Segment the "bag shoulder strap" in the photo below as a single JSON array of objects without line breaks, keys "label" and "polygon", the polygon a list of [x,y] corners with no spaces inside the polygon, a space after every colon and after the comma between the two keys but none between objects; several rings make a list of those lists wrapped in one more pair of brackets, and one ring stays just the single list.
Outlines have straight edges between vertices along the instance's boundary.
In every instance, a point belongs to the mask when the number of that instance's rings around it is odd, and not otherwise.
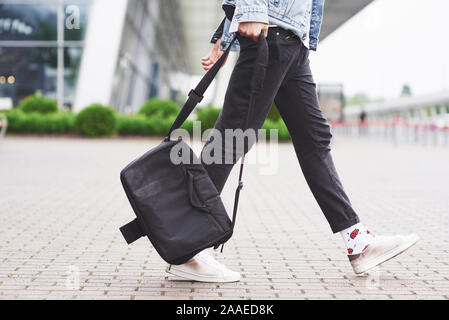
[{"label": "bag shoulder strap", "polygon": [[[266,40],[262,32],[261,33],[258,40],[257,56],[254,62],[254,67],[252,76],[251,81],[251,92],[250,97],[245,126],[245,130],[249,128],[249,121],[251,118],[251,114],[254,110],[255,104],[255,100],[263,86],[264,78],[265,80],[266,69],[268,62],[268,45]],[[233,212],[232,221],[232,229],[235,225],[238,208],[239,199],[241,190],[243,187],[243,179],[242,181],[245,158],[245,152],[244,152],[241,159],[240,168],[238,179],[238,185],[235,192]],[[224,247],[224,242],[221,247],[221,253]]]},{"label": "bag shoulder strap", "polygon": [[187,100],[181,109],[177,117],[171,127],[167,135],[166,140],[169,140],[172,132],[180,127],[192,112],[195,108],[198,103],[202,101],[205,92],[217,74],[219,70],[223,65],[228,55],[232,45],[235,41],[237,37],[236,33],[228,47],[220,58],[212,67],[203,77],[194,89],[189,92]]}]

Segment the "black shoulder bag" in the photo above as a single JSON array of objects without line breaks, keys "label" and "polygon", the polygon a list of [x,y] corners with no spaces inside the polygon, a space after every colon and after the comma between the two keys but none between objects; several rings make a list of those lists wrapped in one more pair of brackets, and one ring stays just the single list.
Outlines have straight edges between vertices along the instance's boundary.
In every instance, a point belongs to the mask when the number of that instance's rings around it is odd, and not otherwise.
[{"label": "black shoulder bag", "polygon": [[[180,127],[201,100],[204,93],[223,64],[236,37],[236,35],[225,52],[189,94],[188,99],[180,111],[171,128],[163,142],[126,166],[121,172],[120,177],[124,189],[136,216],[134,220],[119,228],[128,244],[133,242],[143,236],[147,236],[154,247],[162,258],[170,264],[183,264],[204,249],[212,247],[217,248],[225,243],[232,236],[235,223],[240,191],[243,187],[242,178],[244,159],[244,154],[241,161],[238,186],[235,193],[232,222],[228,216],[217,189],[199,160],[191,149],[185,143],[182,139],[171,140],[171,135],[174,130]],[[255,90],[260,89],[265,74],[265,70],[268,60],[268,45],[262,33],[259,39],[258,54],[255,64],[252,80],[252,90],[246,123],[248,127],[249,115],[254,107]],[[174,164],[170,157],[171,153],[176,146],[176,150],[189,150],[189,163]],[[184,144],[181,149],[179,144]]]}]

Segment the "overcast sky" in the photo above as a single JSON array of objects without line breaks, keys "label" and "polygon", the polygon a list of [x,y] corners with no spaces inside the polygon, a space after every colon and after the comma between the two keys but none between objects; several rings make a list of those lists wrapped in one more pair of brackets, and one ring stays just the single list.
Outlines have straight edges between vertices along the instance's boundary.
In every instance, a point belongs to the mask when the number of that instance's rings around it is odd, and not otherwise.
[{"label": "overcast sky", "polygon": [[343,83],[347,95],[364,92],[373,98],[393,98],[399,96],[403,84],[409,84],[414,95],[420,95],[449,89],[449,0],[376,0],[322,42],[320,44],[317,52],[311,54],[311,63],[316,83]]}]

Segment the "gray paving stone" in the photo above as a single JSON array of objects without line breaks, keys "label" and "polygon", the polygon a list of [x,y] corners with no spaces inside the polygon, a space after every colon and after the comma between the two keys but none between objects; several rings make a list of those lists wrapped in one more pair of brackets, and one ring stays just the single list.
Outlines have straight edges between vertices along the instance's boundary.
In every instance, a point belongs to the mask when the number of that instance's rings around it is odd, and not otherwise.
[{"label": "gray paving stone", "polygon": [[[214,253],[221,262],[242,273],[242,281],[234,284],[195,283],[187,281],[171,281],[164,270],[165,264],[147,240],[143,239],[128,247],[117,229],[134,217],[118,178],[119,172],[130,161],[158,143],[159,139],[82,139],[60,138],[9,137],[0,142],[0,299],[248,299],[449,299],[449,241],[448,226],[449,190],[445,177],[449,176],[449,149],[414,146],[393,147],[383,142],[357,140],[337,137],[333,149],[334,160],[346,190],[362,220],[374,233],[385,234],[415,232],[421,236],[421,241],[407,252],[379,267],[375,277],[354,275],[345,255],[344,247],[339,235],[332,234],[302,175],[290,142],[278,145],[277,170],[271,175],[261,175],[258,165],[247,165],[235,235],[226,246],[223,254]],[[237,171],[233,171],[223,192],[224,205],[231,211]]]}]

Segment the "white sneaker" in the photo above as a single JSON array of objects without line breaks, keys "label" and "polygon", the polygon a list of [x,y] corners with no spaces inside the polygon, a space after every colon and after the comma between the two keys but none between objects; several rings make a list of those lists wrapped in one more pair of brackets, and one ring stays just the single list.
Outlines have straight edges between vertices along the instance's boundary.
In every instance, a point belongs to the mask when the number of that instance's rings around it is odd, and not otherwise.
[{"label": "white sneaker", "polygon": [[185,279],[190,280],[204,282],[235,282],[240,280],[240,273],[232,271],[222,264],[215,260],[215,259],[207,250],[203,250],[183,265],[167,265],[166,272]]},{"label": "white sneaker", "polygon": [[348,257],[355,273],[358,274],[365,272],[398,255],[406,250],[416,243],[419,239],[419,235],[414,234],[403,236],[404,235],[389,236],[374,236],[373,240],[362,253],[355,255],[348,255]]}]

